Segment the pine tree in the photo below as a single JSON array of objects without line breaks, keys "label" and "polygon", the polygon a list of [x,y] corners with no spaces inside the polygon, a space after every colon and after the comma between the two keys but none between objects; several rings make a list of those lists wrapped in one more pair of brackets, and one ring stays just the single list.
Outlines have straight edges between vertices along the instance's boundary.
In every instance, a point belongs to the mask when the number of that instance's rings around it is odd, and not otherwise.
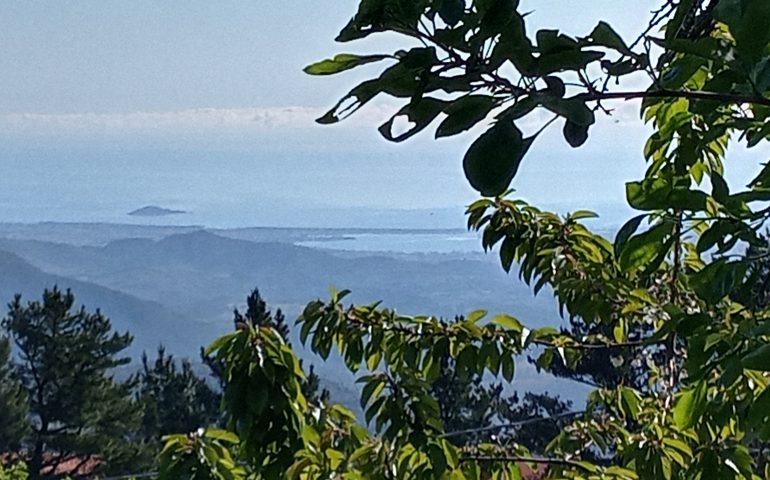
[{"label": "pine tree", "polygon": [[28,431],[27,415],[28,411],[26,395],[21,385],[15,377],[12,370],[10,343],[8,339],[0,337],[0,455],[16,450],[20,445],[25,435]]},{"label": "pine tree", "polygon": [[[236,329],[239,324],[246,323],[256,326],[270,326],[274,328],[285,342],[289,345],[290,329],[286,323],[284,313],[278,308],[274,315],[269,309],[259,290],[255,288],[247,297],[247,307],[245,313],[241,313],[236,307],[234,311],[233,325]],[[311,403],[328,402],[330,395],[328,390],[320,388],[320,379],[311,365],[303,386],[303,394]],[[225,378],[224,378],[222,365],[213,357],[205,354],[203,347],[201,353],[201,358],[204,364],[208,366],[212,376],[218,380],[220,387],[224,387]]]},{"label": "pine tree", "polygon": [[447,358],[442,362],[441,374],[431,387],[431,394],[437,400],[444,429],[450,441],[457,445],[469,445],[487,442],[517,443],[525,446],[534,452],[543,453],[547,444],[566,422],[564,415],[571,410],[571,403],[545,393],[540,394],[527,392],[521,400],[517,393],[506,396],[502,385],[498,383],[492,384],[484,381],[480,375],[466,375],[458,373],[454,360]]},{"label": "pine tree", "polygon": [[[485,442],[515,442],[526,446],[534,452],[542,453],[547,443],[565,423],[564,414],[570,411],[571,402],[562,400],[557,396],[527,392],[521,400],[517,392],[506,396],[502,384],[485,381],[480,374],[471,375],[458,369],[456,360],[445,356],[441,363],[441,372],[437,380],[431,385],[431,394],[439,403],[440,418],[451,442],[457,445],[467,445]],[[454,322],[461,322],[466,319],[462,316],[456,316]]]},{"label": "pine tree", "polygon": [[13,342],[15,349],[13,367],[28,397],[31,429],[24,442],[29,455],[30,478],[41,478],[67,461],[76,461],[81,464],[73,468],[72,473],[87,464],[108,472],[122,472],[139,457],[141,446],[135,442],[134,433],[139,425],[140,409],[132,400],[130,383],[116,381],[113,377],[113,369],[128,363],[130,359],[119,356],[133,341],[129,333],[119,334],[112,331],[110,320],[99,312],[89,313],[84,308],[73,310],[75,296],[69,291],[63,292],[56,288],[43,292],[42,301],[33,301],[24,306],[18,294],[9,307],[9,311],[2,323]]},{"label": "pine tree", "polygon": [[155,360],[151,362],[145,353],[142,357],[142,369],[136,377],[136,399],[142,405],[143,413],[141,433],[148,443],[158,446],[162,436],[173,433],[187,433],[216,424],[220,416],[219,404],[220,400],[219,395],[200,377],[193,370],[191,363],[186,360],[179,362],[171,355],[166,354],[165,349],[160,346]]}]

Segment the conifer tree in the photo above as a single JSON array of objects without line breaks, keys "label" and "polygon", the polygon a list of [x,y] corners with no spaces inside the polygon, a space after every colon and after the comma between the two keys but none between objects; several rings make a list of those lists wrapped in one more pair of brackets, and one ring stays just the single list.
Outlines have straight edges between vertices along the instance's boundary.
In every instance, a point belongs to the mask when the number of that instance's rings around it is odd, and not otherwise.
[{"label": "conifer tree", "polygon": [[27,420],[27,399],[19,382],[14,376],[11,363],[10,341],[6,338],[0,337],[0,454],[7,453],[17,449],[28,429]]},{"label": "conifer tree", "polygon": [[219,405],[220,401],[219,396],[206,382],[193,371],[192,364],[186,360],[179,362],[171,355],[166,353],[164,347],[159,347],[156,359],[151,362],[145,353],[142,357],[142,369],[135,379],[137,383],[136,394],[137,401],[142,405],[143,413],[141,433],[148,442],[157,446],[163,436],[171,433],[190,432],[215,425],[220,417]]},{"label": "conifer tree", "polygon": [[[237,308],[233,311],[234,316],[233,320],[236,330],[240,324],[247,324],[255,326],[272,326],[284,341],[290,345],[290,329],[286,323],[284,313],[278,308],[274,315],[256,287],[247,298],[247,307],[245,313],[241,313]],[[329,391],[320,387],[320,379],[311,365],[302,389],[304,395],[311,403],[326,402],[329,398]],[[203,347],[201,353],[201,358],[204,364],[208,366],[212,375],[219,381],[220,387],[224,388],[225,379],[223,373],[223,366],[213,357],[205,354]]]},{"label": "conifer tree", "polygon": [[72,473],[78,472],[84,465],[109,472],[123,472],[139,458],[141,447],[134,439],[140,416],[139,406],[131,400],[131,385],[127,382],[119,382],[113,377],[114,369],[127,364],[130,359],[120,356],[133,340],[128,333],[121,334],[113,332],[110,320],[100,312],[90,313],[83,307],[74,311],[75,296],[68,290],[64,292],[55,288],[44,291],[42,301],[33,301],[23,305],[19,294],[15,297],[2,323],[15,347],[13,367],[29,399],[30,432],[23,442],[29,456],[30,479],[38,479],[55,470],[65,462],[75,462]]}]

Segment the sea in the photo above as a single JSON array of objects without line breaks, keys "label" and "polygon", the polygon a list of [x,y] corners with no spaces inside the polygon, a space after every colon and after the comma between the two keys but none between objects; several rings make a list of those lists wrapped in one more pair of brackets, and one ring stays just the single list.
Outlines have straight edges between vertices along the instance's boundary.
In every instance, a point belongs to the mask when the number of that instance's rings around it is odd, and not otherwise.
[{"label": "sea", "polygon": [[[300,229],[323,229],[311,236],[305,235],[296,243],[311,247],[340,250],[421,253],[480,252],[479,234],[466,231],[465,207],[477,197],[465,180],[458,159],[447,158],[447,151],[422,151],[416,159],[407,149],[373,148],[371,153],[305,151],[288,145],[277,150],[263,151],[257,145],[241,150],[138,145],[91,140],[78,143],[49,139],[36,143],[33,136],[23,141],[17,139],[0,142],[0,224],[29,224],[48,222],[55,224],[99,224],[194,227],[225,230],[251,228]],[[584,171],[560,159],[549,163],[535,157],[529,170],[523,168],[512,196],[524,198],[542,209],[564,213],[580,209],[595,210],[601,217],[589,221],[593,228],[610,235],[634,213],[625,205],[619,167],[601,176],[594,167]],[[185,212],[160,216],[133,216],[130,212],[149,206]]]}]

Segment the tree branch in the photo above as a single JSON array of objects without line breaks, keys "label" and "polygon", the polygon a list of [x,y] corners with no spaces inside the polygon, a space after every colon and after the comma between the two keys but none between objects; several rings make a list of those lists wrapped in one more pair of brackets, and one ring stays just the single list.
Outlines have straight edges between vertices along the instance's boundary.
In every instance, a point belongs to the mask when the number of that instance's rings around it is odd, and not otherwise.
[{"label": "tree branch", "polygon": [[446,438],[463,435],[504,430],[541,422],[546,421],[552,421],[581,415],[585,413],[585,411],[579,411],[575,412],[571,412],[545,417],[532,417],[521,421],[485,427],[449,432],[440,436]]},{"label": "tree branch", "polygon": [[576,461],[556,458],[536,457],[531,457],[512,455],[469,455],[458,458],[462,462],[477,461],[480,462],[493,462],[516,463],[528,463],[544,465],[558,465],[576,468],[585,471],[590,471],[587,467]]}]

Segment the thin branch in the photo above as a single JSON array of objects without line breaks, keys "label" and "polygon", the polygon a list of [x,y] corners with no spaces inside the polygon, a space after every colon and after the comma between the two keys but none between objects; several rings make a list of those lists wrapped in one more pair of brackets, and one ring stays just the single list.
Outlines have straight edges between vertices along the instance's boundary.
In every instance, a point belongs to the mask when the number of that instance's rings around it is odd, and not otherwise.
[{"label": "thin branch", "polygon": [[[348,322],[363,329],[378,327],[384,330],[390,330],[405,335],[417,338],[427,338],[439,336],[461,336],[458,332],[449,331],[449,325],[444,325],[440,332],[424,332],[419,326],[416,328],[404,325],[397,322],[389,323],[382,323],[372,322],[359,316],[351,309],[342,312]],[[573,339],[568,343],[561,344],[552,341],[535,339],[530,341],[530,345],[538,345],[543,347],[573,349],[578,350],[613,350],[618,349],[646,347],[663,343],[663,340],[644,339],[625,342],[613,342],[592,343],[578,342]],[[497,341],[500,334],[508,330],[489,331],[484,337],[473,339],[483,341]]]},{"label": "thin branch", "polygon": [[589,471],[588,468],[579,462],[565,459],[538,457],[531,457],[511,455],[469,455],[467,456],[462,456],[458,459],[462,462],[474,461],[483,462],[525,463],[548,465],[558,465],[571,467],[580,469],[584,471]]},{"label": "thin branch", "polygon": [[582,343],[578,342],[561,345],[556,343],[543,340],[535,340],[530,343],[546,347],[585,350],[607,350],[644,347],[662,343],[660,340],[654,340],[646,339],[643,340],[623,342],[589,343]]},{"label": "thin branch", "polygon": [[[663,343],[663,340],[642,339],[638,341],[590,343],[578,342],[573,339],[568,343],[560,344],[552,341],[535,339],[530,341],[530,344],[554,348],[558,348],[584,350],[607,350],[644,347]],[[459,333],[449,331],[446,325],[440,332],[424,332],[419,328],[415,328],[396,323],[381,323],[371,322],[358,316],[351,309],[344,312],[345,319],[362,329],[368,329],[372,327],[378,327],[405,335],[421,338],[436,337],[442,335],[449,337],[452,336],[460,336]],[[485,337],[474,340],[496,341],[498,334],[508,332],[505,330],[489,332],[488,338]]]},{"label": "thin branch", "polygon": [[462,430],[445,433],[440,437],[447,438],[463,435],[490,432],[505,430],[542,422],[547,421],[553,421],[576,416],[583,415],[586,411],[578,411],[576,412],[571,412],[545,417],[533,417],[520,421],[486,427]]}]

